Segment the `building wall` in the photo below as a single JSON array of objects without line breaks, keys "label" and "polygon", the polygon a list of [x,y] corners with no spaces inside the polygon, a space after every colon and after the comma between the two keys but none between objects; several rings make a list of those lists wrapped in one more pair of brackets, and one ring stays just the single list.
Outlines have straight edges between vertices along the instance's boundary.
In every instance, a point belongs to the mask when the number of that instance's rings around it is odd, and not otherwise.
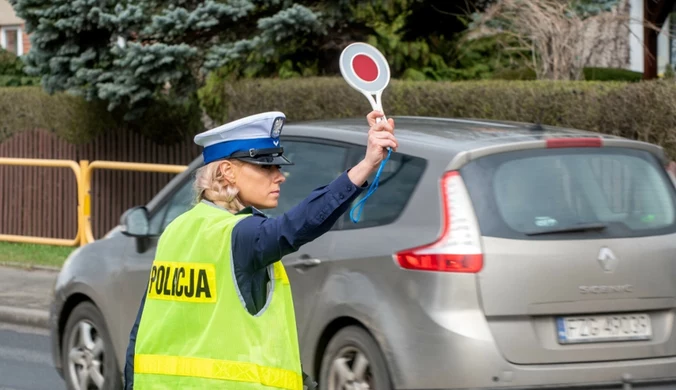
[{"label": "building wall", "polygon": [[28,34],[26,34],[25,25],[22,24],[22,36],[23,48],[23,52],[24,54],[28,53],[31,47],[31,45],[30,38]]},{"label": "building wall", "polygon": [[6,0],[0,0],[0,25],[20,25],[25,22],[16,15],[10,3]]},{"label": "building wall", "polygon": [[670,63],[670,57],[669,59],[670,52],[669,48],[670,44],[670,40],[668,36],[668,32],[670,29],[670,22],[668,17],[662,29],[662,32],[658,36],[657,53],[658,74],[663,74],[666,68],[666,65]]},{"label": "building wall", "polygon": [[642,21],[643,21],[643,0],[630,0],[630,19],[631,17],[629,34],[630,59],[629,70],[640,72],[644,72],[643,49],[643,38],[644,38]]},{"label": "building wall", "polygon": [[17,16],[12,7],[7,0],[0,0],[0,29],[9,27],[12,28],[20,28],[21,34],[20,38],[22,45],[22,53],[20,54],[25,54],[29,51],[31,46],[29,37],[25,31],[25,25],[23,20]]},{"label": "building wall", "polygon": [[30,49],[31,45],[29,36],[25,32],[25,24],[20,24],[18,25],[0,25],[0,46],[8,51],[10,49],[2,42],[6,43],[8,33],[16,31],[19,33],[16,50],[17,50],[16,54],[23,55],[27,53]]},{"label": "building wall", "polygon": [[[643,8],[644,0],[630,0],[631,9],[630,13],[631,17],[631,26],[629,35],[630,49],[630,60],[629,69],[633,71],[640,72],[644,72],[644,49],[643,44],[644,34],[642,22],[643,20]],[[658,74],[662,74],[665,71],[666,65],[670,63],[670,50],[671,40],[669,37],[669,32],[671,28],[669,18],[667,18],[658,36],[657,51]]]}]

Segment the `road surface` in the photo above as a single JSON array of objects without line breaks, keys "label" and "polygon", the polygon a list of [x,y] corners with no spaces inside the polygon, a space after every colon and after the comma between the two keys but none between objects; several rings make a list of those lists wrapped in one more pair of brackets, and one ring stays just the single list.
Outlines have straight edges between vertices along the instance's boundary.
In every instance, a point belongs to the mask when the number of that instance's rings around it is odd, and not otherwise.
[{"label": "road surface", "polygon": [[45,330],[13,326],[0,323],[0,390],[65,390],[65,384],[53,367],[50,353],[50,340]]}]

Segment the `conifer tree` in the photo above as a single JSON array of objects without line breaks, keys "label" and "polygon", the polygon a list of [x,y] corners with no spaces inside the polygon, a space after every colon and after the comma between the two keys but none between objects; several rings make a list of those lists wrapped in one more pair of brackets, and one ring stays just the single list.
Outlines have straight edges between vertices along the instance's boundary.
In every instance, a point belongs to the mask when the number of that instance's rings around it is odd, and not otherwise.
[{"label": "conifer tree", "polygon": [[31,34],[32,50],[24,57],[28,74],[42,76],[42,86],[47,92],[70,91],[91,100],[100,99],[108,102],[109,108],[123,107],[131,118],[154,100],[165,98],[170,101],[192,98],[210,71],[238,61],[242,62],[255,57],[261,62],[272,61],[282,52],[302,46],[305,41],[328,34],[329,29],[344,26],[341,20],[346,5],[344,0],[324,2],[279,0],[10,0],[17,14],[26,21],[26,31]]}]

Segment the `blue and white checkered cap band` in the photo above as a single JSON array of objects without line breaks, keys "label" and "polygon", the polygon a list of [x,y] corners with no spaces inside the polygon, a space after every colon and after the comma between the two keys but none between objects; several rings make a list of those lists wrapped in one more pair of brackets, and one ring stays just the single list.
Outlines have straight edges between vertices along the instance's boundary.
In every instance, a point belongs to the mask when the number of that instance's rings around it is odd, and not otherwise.
[{"label": "blue and white checkered cap band", "polygon": [[279,138],[285,121],[285,115],[281,112],[273,111],[250,116],[228,123],[195,136],[194,140],[197,145],[204,147],[203,154],[205,164],[229,157],[234,153],[254,149],[272,149],[281,147]]}]

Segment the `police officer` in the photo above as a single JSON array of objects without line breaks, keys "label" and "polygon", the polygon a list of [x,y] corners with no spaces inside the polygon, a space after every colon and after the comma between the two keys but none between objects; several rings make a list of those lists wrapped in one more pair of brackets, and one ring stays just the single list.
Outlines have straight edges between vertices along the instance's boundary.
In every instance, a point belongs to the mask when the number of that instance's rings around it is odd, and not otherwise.
[{"label": "police officer", "polygon": [[276,207],[285,176],[280,172],[280,166],[292,164],[284,155],[279,139],[286,118],[282,112],[269,112],[247,117],[197,135],[194,142],[203,147],[204,166],[196,172],[195,187],[198,202],[193,208],[175,219],[161,235],[144,297],[131,333],[125,368],[125,389],[292,389],[315,388],[317,384],[302,372],[291,289],[280,259],[327,232],[367,185],[367,179],[379,166],[390,146],[394,151],[398,147],[392,119],[377,122],[382,113],[374,111],[366,115],[369,127],[367,150],[363,160],[330,183],[313,191],[306,199],[280,217],[268,218],[258,210]]}]

